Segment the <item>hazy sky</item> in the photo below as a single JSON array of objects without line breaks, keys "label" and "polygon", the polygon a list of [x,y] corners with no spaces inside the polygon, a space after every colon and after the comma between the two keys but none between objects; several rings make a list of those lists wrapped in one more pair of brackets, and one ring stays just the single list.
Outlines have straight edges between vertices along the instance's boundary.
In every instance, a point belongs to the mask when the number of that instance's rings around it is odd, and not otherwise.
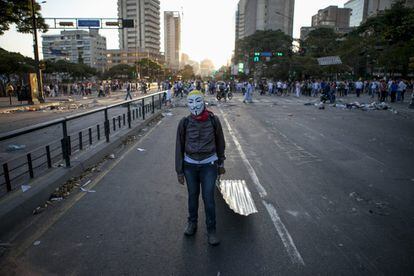
[{"label": "hazy sky", "polygon": [[[182,34],[182,52],[189,54],[190,58],[197,61],[207,58],[211,59],[217,67],[225,64],[231,56],[234,46],[235,13],[238,0],[161,0],[161,16],[165,10],[183,11]],[[42,6],[42,13],[44,17],[60,17],[117,18],[117,0],[48,0]],[[300,37],[300,26],[310,26],[312,17],[317,11],[330,5],[337,5],[342,7],[346,0],[295,0],[294,29],[294,38]],[[33,56],[32,39],[31,35],[20,34],[12,29],[0,38],[0,47],[4,48],[9,51],[16,51],[28,56]],[[100,30],[101,35],[107,36],[107,49],[119,48],[118,39],[118,32],[114,30]],[[161,23],[161,46],[163,51],[163,17]],[[59,30],[50,30],[48,34],[59,33]]]}]

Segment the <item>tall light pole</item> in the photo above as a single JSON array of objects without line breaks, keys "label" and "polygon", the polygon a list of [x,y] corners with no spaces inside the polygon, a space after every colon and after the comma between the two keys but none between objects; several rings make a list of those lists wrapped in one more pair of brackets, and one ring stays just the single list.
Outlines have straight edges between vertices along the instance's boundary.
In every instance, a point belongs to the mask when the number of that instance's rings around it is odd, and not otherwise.
[{"label": "tall light pole", "polygon": [[[37,28],[37,24],[35,10],[35,1],[31,0],[32,18],[33,38],[34,45],[33,43],[34,52],[35,68],[37,78],[38,92],[38,98],[41,103],[45,102],[43,91],[42,81],[41,74],[39,66],[39,54],[38,49]],[[45,1],[41,2],[45,4]]]}]

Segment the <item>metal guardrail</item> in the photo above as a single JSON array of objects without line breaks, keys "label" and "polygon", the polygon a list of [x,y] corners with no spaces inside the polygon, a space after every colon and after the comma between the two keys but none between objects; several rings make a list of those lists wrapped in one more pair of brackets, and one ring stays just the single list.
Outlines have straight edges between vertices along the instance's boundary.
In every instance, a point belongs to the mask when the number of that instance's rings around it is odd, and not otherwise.
[{"label": "metal guardrail", "polygon": [[[96,109],[82,113],[69,116],[17,130],[11,131],[0,135],[0,142],[20,137],[26,134],[31,134],[36,131],[43,130],[52,127],[60,126],[62,131],[62,137],[59,141],[45,145],[26,153],[24,162],[21,163],[11,162],[16,160],[9,160],[2,165],[3,171],[0,175],[0,189],[0,197],[20,187],[27,178],[32,179],[37,175],[49,169],[53,169],[53,164],[63,160],[65,167],[69,168],[71,165],[71,157],[75,151],[84,151],[95,143],[99,142],[104,139],[108,144],[112,134],[124,128],[132,129],[132,124],[139,119],[145,120],[148,113],[154,114],[156,109],[161,109],[165,96],[165,90],[119,103]],[[69,133],[68,128],[70,122],[103,112],[103,122],[97,124],[73,133]],[[109,111],[118,107],[126,107],[126,113],[122,113],[110,118]]]}]

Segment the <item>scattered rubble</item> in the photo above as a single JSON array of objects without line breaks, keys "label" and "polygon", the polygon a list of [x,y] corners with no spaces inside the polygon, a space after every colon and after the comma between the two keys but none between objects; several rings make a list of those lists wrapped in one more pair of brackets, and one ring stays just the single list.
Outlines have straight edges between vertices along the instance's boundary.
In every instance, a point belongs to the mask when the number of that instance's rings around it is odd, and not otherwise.
[{"label": "scattered rubble", "polygon": [[[383,110],[388,110],[394,114],[398,114],[398,111],[392,108],[391,106],[384,102],[378,103],[374,102],[370,103],[361,103],[357,102],[347,103],[343,103],[342,101],[338,100],[337,102],[329,105],[329,106],[345,110],[348,109],[348,110],[357,109],[364,111]],[[303,104],[306,106],[314,106],[318,108],[319,109],[325,109],[323,102],[308,102]]]},{"label": "scattered rubble", "polygon": [[82,187],[81,186],[81,191],[84,192],[90,193],[94,193],[97,191],[94,190],[86,189]]},{"label": "scattered rubble", "polygon": [[24,192],[28,191],[31,187],[30,185],[21,185],[22,192]]},{"label": "scattered rubble", "polygon": [[26,145],[20,144],[10,144],[9,146],[8,144],[7,150],[10,151],[15,151],[22,150],[26,148]]}]

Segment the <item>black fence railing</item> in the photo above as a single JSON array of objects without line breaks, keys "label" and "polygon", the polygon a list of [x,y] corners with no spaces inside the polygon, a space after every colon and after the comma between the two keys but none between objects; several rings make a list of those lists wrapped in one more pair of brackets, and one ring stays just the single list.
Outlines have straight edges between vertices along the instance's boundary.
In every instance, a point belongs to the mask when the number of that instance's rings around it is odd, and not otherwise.
[{"label": "black fence railing", "polygon": [[17,156],[8,152],[2,153],[3,162],[0,177],[0,197],[14,190],[34,178],[44,174],[55,167],[71,167],[72,156],[92,147],[98,143],[108,142],[121,130],[133,127],[141,121],[145,119],[157,109],[161,109],[164,101],[165,92],[159,92],[144,96],[131,100],[54,120],[6,133],[0,135],[0,147],[6,148],[6,143],[25,143],[30,144],[24,149],[24,153]]}]

